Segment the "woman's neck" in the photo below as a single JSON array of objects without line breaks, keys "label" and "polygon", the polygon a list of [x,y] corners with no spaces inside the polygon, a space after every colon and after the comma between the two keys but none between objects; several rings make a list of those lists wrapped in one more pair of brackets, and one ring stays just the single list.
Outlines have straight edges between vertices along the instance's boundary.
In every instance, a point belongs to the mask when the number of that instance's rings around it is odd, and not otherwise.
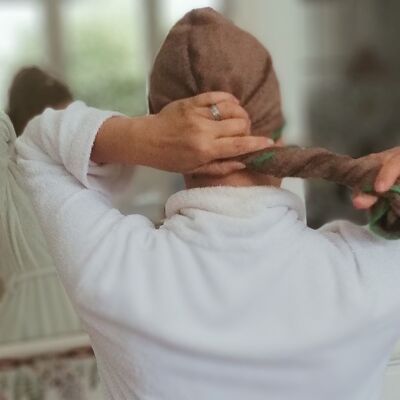
[{"label": "woman's neck", "polygon": [[195,175],[197,174],[184,175],[184,177],[187,189],[202,187],[228,186],[235,187],[267,186],[281,187],[281,179],[276,178],[271,176],[248,171],[244,170],[245,171],[240,171],[221,177],[217,177],[205,175]]}]

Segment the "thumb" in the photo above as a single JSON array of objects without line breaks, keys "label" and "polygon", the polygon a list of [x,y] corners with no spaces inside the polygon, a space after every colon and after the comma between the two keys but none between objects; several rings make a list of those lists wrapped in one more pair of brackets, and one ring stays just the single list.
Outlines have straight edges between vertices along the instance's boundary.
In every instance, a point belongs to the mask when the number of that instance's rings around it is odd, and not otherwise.
[{"label": "thumb", "polygon": [[352,201],[355,208],[360,210],[364,209],[368,209],[370,208],[377,202],[378,198],[375,196],[363,193],[357,193],[353,195]]}]

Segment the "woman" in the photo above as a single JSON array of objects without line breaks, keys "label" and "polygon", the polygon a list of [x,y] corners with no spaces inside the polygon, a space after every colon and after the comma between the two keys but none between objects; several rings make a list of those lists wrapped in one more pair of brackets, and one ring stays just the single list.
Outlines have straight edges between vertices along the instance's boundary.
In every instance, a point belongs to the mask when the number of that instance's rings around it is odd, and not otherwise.
[{"label": "woman", "polygon": [[[208,9],[189,12],[173,29],[162,48],[153,71],[150,88],[150,105],[154,115],[132,119],[74,103],[64,111],[48,111],[31,122],[17,144],[19,158],[63,282],[91,337],[108,399],[225,400],[355,400],[378,399],[385,367],[400,332],[400,242],[383,241],[364,228],[340,221],[315,232],[304,224],[304,206],[298,197],[280,188],[280,179],[256,173],[237,161],[221,162],[218,177],[213,174],[216,161],[264,148],[272,143],[267,137],[250,136],[250,120],[255,131],[271,137],[282,125],[279,92],[269,53],[253,38],[213,11]],[[142,215],[123,216],[111,206],[110,195],[118,184],[125,184],[120,174],[124,164],[143,165],[184,173],[187,189],[172,196],[166,204],[166,220],[159,230]],[[387,191],[400,176],[400,149],[378,155],[383,167],[375,186],[378,193]],[[178,100],[211,88],[230,88],[247,111],[228,93],[206,93],[184,100]],[[358,207],[369,208],[377,199],[358,195],[353,202]]]}]

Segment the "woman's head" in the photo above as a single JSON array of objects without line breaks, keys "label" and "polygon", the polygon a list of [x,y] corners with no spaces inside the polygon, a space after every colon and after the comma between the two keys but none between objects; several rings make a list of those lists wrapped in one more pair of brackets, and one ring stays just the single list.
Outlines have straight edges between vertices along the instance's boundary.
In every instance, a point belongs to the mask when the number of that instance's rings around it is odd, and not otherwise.
[{"label": "woman's head", "polygon": [[229,20],[210,8],[193,10],[184,16],[172,29],[168,35],[155,60],[150,80],[149,101],[149,108],[152,113],[157,113],[165,106],[172,101],[193,96],[207,91],[223,91],[232,93],[237,97],[250,116],[253,134],[270,136],[282,127],[283,121],[279,86],[269,52],[255,37],[237,27]]},{"label": "woman's head", "polygon": [[[173,101],[211,91],[222,91],[231,93],[238,99],[249,115],[252,125],[252,135],[267,136],[277,139],[276,133],[282,129],[283,121],[279,84],[274,69],[271,56],[265,47],[251,34],[237,27],[229,20],[210,8],[194,10],[185,15],[170,31],[155,60],[150,79],[149,96],[149,108],[151,113],[158,113],[168,104]],[[205,176],[185,176],[188,187],[222,185],[247,186],[254,185],[279,185],[280,181],[268,176],[254,173],[246,170],[235,173],[230,176],[218,178]]]},{"label": "woman's head", "polygon": [[27,67],[20,70],[13,79],[9,92],[8,110],[7,112],[15,128],[17,135],[20,135],[29,121],[35,116],[40,114],[48,107],[59,109],[66,107],[69,103],[73,101],[73,97],[68,87],[64,84],[46,72],[37,67]]}]

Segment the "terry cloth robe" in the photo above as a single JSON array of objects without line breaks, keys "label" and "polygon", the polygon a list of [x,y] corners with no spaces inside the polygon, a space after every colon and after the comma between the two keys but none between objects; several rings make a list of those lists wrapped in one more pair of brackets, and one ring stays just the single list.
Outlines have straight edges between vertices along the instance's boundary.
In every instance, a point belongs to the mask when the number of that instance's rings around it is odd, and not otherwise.
[{"label": "terry cloth robe", "polygon": [[25,342],[29,340],[46,339],[64,335],[70,335],[82,332],[81,324],[60,282],[35,212],[20,169],[16,164],[14,146],[16,136],[10,120],[4,113],[0,112],[0,345],[12,342]]},{"label": "terry cloth robe", "polygon": [[304,222],[304,206],[298,197],[284,190],[268,187],[237,188],[223,187],[186,190],[173,195],[166,204],[166,220],[158,230],[145,216],[135,215],[124,216],[111,206],[110,195],[123,166],[98,166],[88,160],[99,126],[114,113],[99,111],[76,102],[63,111],[48,110],[30,123],[22,137],[17,140],[18,161],[23,169],[50,247],[65,286],[81,317],[91,338],[108,399],[173,400],[379,400],[386,366],[400,332],[400,242],[377,238],[366,229],[346,222],[336,222],[317,231],[309,229]]}]

